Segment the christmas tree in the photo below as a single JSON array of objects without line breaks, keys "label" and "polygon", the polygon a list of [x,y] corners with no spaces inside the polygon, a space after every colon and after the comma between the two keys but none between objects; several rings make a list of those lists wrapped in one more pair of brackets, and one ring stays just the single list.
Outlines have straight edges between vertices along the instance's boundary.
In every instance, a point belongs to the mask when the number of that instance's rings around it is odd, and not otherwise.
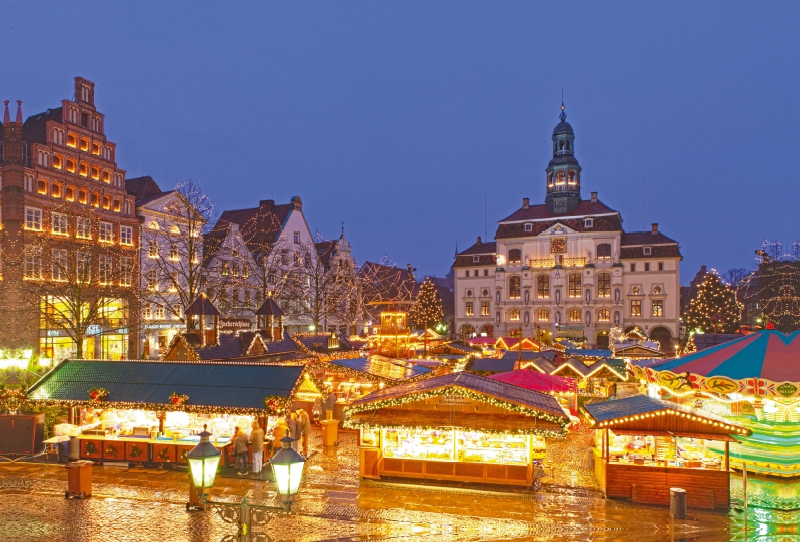
[{"label": "christmas tree", "polygon": [[688,355],[693,353],[697,351],[697,349],[693,338],[695,334],[690,334],[690,335],[683,352],[684,355]]},{"label": "christmas tree", "polygon": [[740,309],[736,299],[736,294],[734,290],[722,282],[716,271],[712,270],[698,287],[696,298],[692,298],[686,319],[687,327],[690,331],[699,329],[705,332],[731,333],[737,330],[740,324]]},{"label": "christmas tree", "polygon": [[442,303],[438,296],[435,287],[427,277],[421,288],[416,301],[411,310],[409,316],[416,326],[427,329],[442,321],[444,316],[443,315]]}]

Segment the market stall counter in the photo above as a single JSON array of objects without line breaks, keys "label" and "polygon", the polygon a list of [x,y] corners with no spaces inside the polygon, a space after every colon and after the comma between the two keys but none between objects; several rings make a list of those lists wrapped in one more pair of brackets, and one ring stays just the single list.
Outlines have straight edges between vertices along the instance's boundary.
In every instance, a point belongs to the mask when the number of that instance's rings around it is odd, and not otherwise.
[{"label": "market stall counter", "polygon": [[[607,497],[630,499],[635,502],[669,505],[671,486],[686,489],[688,506],[703,508],[730,508],[729,441],[736,441],[735,436],[747,436],[750,430],[715,415],[646,396],[635,396],[628,398],[584,405],[584,412],[596,434],[593,450],[595,476]],[[725,443],[725,452],[722,458],[708,449],[707,441],[721,441]]]},{"label": "market stall counter", "polygon": [[246,362],[130,361],[64,360],[29,389],[28,397],[34,404],[67,407],[74,436],[79,439],[79,457],[97,462],[112,461],[169,465],[186,463],[186,455],[199,441],[199,434],[205,428],[212,433],[211,442],[222,452],[225,465],[232,462],[232,441],[237,429],[249,435],[255,420],[269,435],[278,417],[297,404],[322,396],[320,383],[304,366]]},{"label": "market stall counter", "polygon": [[383,476],[475,482],[522,486],[532,484],[532,461],[545,458],[547,437],[564,437],[569,418],[555,399],[548,395],[469,373],[460,372],[397,385],[373,392],[355,401],[345,409],[345,427],[360,428],[360,475],[366,478],[379,478]]}]

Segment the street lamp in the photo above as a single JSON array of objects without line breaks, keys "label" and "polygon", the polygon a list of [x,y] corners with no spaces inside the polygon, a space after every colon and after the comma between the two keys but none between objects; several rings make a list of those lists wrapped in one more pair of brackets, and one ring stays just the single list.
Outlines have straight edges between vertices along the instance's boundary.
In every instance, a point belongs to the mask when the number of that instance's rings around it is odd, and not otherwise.
[{"label": "street lamp", "polygon": [[212,488],[221,456],[221,452],[209,441],[210,434],[204,425],[204,431],[199,434],[200,438],[200,442],[186,455],[195,489],[202,506],[204,506]]},{"label": "street lamp", "polygon": [[298,452],[291,448],[291,444],[294,440],[288,436],[281,439],[282,446],[280,450],[274,455],[270,461],[281,501],[287,510],[291,508],[294,498],[298,491],[302,477],[305,460]]}]

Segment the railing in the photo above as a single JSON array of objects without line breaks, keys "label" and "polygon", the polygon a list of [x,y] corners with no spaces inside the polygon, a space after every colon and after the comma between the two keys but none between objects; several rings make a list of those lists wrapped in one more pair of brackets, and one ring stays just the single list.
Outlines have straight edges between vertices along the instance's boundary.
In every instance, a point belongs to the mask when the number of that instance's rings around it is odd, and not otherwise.
[{"label": "railing", "polygon": [[[528,267],[533,268],[552,268],[556,266],[556,259],[538,259],[536,260],[532,259],[528,261]],[[582,257],[580,258],[564,258],[561,263],[562,267],[586,267],[586,258]]]}]

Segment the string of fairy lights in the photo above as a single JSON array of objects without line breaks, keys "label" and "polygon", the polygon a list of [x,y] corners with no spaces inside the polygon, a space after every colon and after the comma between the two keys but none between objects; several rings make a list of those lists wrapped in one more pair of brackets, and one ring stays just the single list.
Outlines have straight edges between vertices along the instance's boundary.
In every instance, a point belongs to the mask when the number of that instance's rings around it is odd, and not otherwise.
[{"label": "string of fairy lights", "polygon": [[729,286],[724,283],[718,273],[713,269],[705,277],[697,289],[697,296],[691,300],[686,317],[686,327],[691,331],[700,330],[704,332],[732,333],[740,327],[740,307],[736,298],[736,292]]}]

